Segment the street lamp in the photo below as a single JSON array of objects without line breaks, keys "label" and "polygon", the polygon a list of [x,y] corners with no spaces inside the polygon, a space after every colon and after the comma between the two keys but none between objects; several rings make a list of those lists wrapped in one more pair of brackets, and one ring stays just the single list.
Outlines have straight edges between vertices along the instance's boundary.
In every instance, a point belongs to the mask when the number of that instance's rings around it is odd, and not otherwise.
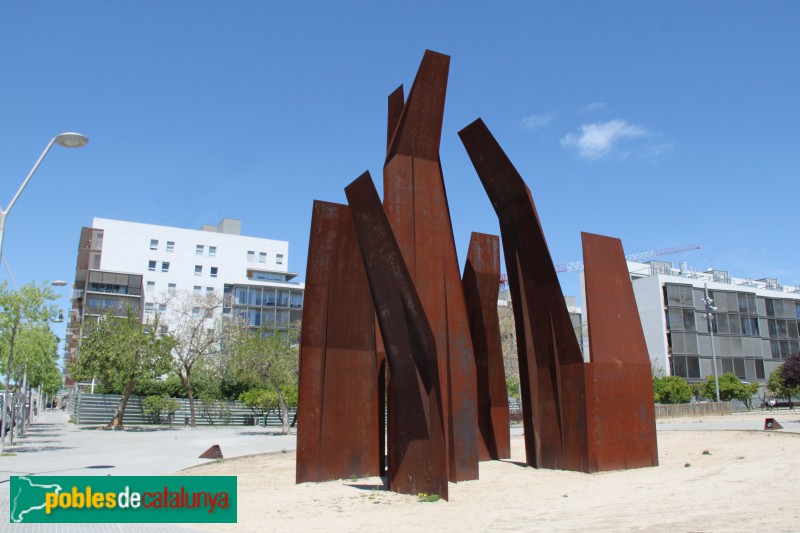
[{"label": "street lamp", "polygon": [[[8,205],[5,209],[0,208],[0,258],[3,258],[2,252],[4,231],[6,219],[9,212],[51,148],[54,143],[66,148],[79,148],[85,146],[88,142],[88,138],[80,134],[72,132],[65,132],[51,139],[43,151],[14,196]],[[5,436],[7,425],[9,421],[6,415],[9,397],[9,392],[8,387],[3,395],[2,410],[0,417],[0,451],[5,451]]]},{"label": "street lamp", "polygon": [[50,140],[46,147],[30,171],[17,192],[12,199],[6,209],[0,208],[0,257],[2,257],[3,236],[4,234],[6,217],[13,206],[33,175],[36,171],[54,143],[66,148],[77,148],[85,146],[88,142],[88,138],[80,134],[72,132],[67,132],[59,135]]},{"label": "street lamp", "polygon": [[713,306],[713,301],[709,296],[708,283],[704,283],[704,297],[702,300],[705,305],[707,323],[708,331],[710,336],[712,359],[714,379],[715,383],[716,401],[720,402],[719,386],[718,379],[717,363],[714,342],[714,338],[712,324],[712,312],[717,310],[717,307]]}]

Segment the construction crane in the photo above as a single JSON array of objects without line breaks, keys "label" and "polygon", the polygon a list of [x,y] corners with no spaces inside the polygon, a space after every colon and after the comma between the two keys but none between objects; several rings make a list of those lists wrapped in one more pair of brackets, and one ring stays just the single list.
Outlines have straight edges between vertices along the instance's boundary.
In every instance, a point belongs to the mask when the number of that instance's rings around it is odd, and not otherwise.
[{"label": "construction crane", "polygon": [[[700,246],[696,244],[687,245],[674,247],[631,254],[626,256],[626,260],[632,262],[638,262],[643,259],[677,253],[700,249]],[[584,269],[584,261],[575,261],[570,263],[561,264],[556,267],[556,272],[560,273],[565,272],[580,271]],[[501,274],[500,279],[500,284],[502,290],[508,282],[507,274]]]},{"label": "construction crane", "polygon": [[[638,262],[643,259],[677,253],[700,249],[700,245],[695,244],[687,245],[637,253],[626,256],[626,260],[632,262]],[[561,264],[556,267],[556,272],[564,272],[579,271],[584,269],[584,261],[576,261],[564,264]]]}]

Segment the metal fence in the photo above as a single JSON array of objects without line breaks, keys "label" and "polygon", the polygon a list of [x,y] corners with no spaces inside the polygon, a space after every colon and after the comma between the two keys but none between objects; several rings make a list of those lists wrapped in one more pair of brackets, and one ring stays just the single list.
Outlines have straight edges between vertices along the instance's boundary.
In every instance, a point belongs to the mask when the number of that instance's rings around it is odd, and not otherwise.
[{"label": "metal fence", "polygon": [[[197,425],[259,425],[272,427],[281,425],[279,413],[276,409],[263,416],[237,401],[226,401],[204,402],[195,399],[195,416]],[[68,408],[71,420],[77,424],[100,425],[109,423],[121,398],[121,395],[99,394],[89,394],[74,390],[70,394]],[[142,403],[143,397],[131,396],[126,406],[123,422],[128,425],[148,425],[157,423],[152,416],[145,414]],[[176,398],[181,407],[168,418],[162,415],[162,424],[185,425],[190,424],[190,408],[188,399]],[[295,420],[296,408],[289,408],[290,423]]]},{"label": "metal fence", "polygon": [[655,404],[655,411],[656,419],[665,418],[676,418],[725,415],[729,415],[733,413],[733,406],[732,402],[696,402],[698,403],[675,404],[668,405],[666,404]]}]

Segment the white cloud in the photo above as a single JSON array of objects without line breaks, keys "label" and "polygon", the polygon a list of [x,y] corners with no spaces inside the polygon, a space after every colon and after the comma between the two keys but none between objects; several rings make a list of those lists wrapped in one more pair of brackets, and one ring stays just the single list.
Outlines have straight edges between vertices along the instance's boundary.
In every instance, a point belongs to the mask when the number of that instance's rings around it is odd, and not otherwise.
[{"label": "white cloud", "polygon": [[606,107],[606,104],[602,102],[592,102],[585,106],[582,111],[588,113],[596,111],[602,109]]},{"label": "white cloud", "polygon": [[569,133],[560,140],[563,147],[577,149],[581,158],[598,159],[612,153],[621,141],[628,139],[635,139],[649,135],[648,129],[628,123],[623,120],[615,119],[608,122],[596,124],[580,125],[580,133]]},{"label": "white cloud", "polygon": [[540,115],[533,115],[525,117],[521,120],[523,128],[532,130],[537,129],[543,127],[547,125],[555,118],[555,114],[551,113]]}]

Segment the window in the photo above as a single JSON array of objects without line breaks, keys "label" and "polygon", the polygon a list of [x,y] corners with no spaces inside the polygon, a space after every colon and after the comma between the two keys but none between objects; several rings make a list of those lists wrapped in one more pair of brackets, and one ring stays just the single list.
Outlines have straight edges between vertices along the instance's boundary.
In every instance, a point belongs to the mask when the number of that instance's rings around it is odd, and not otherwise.
[{"label": "window", "polygon": [[202,275],[202,266],[200,265],[195,265],[194,272],[195,275],[198,276]]},{"label": "window", "polygon": [[209,246],[208,249],[208,256],[213,257],[217,256],[216,255],[216,246]]},{"label": "window", "polygon": [[162,335],[166,335],[168,332],[168,326],[166,325],[160,325],[159,329],[161,334]]},{"label": "window", "polygon": [[153,281],[148,281],[146,285],[146,291],[148,294],[152,294],[154,291],[155,286],[155,282]]},{"label": "window", "polygon": [[164,304],[158,304],[158,310],[157,308],[158,314],[162,314],[166,312],[166,305]]},{"label": "window", "polygon": [[162,272],[169,272],[169,268],[170,264],[169,262],[162,262],[162,269],[161,267]]},{"label": "window", "polygon": [[213,277],[217,277],[218,275],[218,267],[210,267],[210,276]]},{"label": "window", "polygon": [[206,295],[209,296],[214,294],[214,288],[212,287],[206,287]]},{"label": "window", "polygon": [[283,264],[283,255],[281,254],[277,254],[276,257],[276,264]]},{"label": "window", "polygon": [[267,255],[265,252],[260,252],[259,255],[259,262],[262,263],[266,263]]},{"label": "window", "polygon": [[196,245],[196,255],[201,256],[204,254],[204,245]]},{"label": "window", "polygon": [[176,284],[174,283],[169,283],[168,286],[168,294],[173,295],[176,293]]},{"label": "window", "polygon": [[145,314],[150,315],[154,314],[154,304],[152,303],[146,303],[145,306]]},{"label": "window", "polygon": [[167,241],[166,244],[166,251],[169,252],[174,252],[174,248],[175,244],[174,241]]},{"label": "window", "polygon": [[148,271],[155,271],[156,269],[156,261],[151,260],[151,261],[148,262]]},{"label": "window", "polygon": [[201,311],[200,307],[193,307],[192,310],[192,317],[195,318],[199,318],[201,315]]},{"label": "window", "polygon": [[255,262],[255,251],[247,251],[247,261],[253,262],[254,260]]},{"label": "window", "polygon": [[201,296],[202,294],[202,287],[200,286],[194,286],[193,289],[193,295],[196,296]]},{"label": "window", "polygon": [[157,250],[158,248],[158,240],[156,239],[151,239],[150,242],[150,250]]}]

